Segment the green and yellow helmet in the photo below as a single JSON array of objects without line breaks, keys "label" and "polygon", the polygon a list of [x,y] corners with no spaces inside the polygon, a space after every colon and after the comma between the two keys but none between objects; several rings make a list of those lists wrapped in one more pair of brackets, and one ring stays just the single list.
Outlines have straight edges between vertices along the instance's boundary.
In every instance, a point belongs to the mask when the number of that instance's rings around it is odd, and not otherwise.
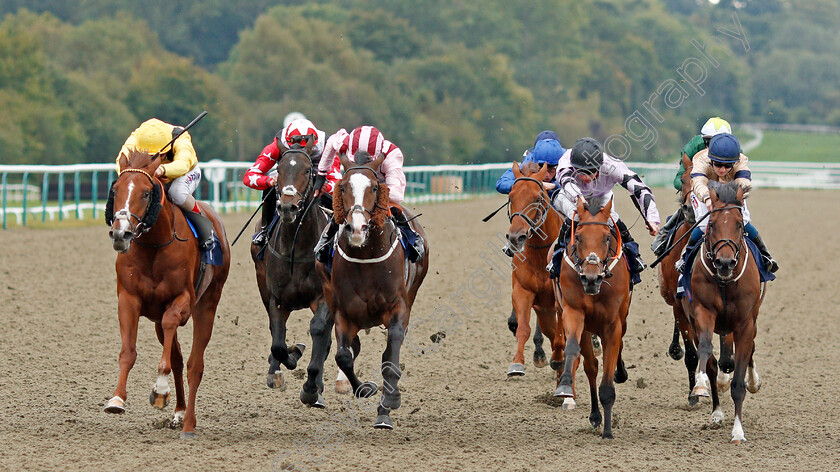
[{"label": "green and yellow helmet", "polygon": [[705,123],[701,129],[701,133],[702,137],[707,139],[719,134],[724,133],[732,134],[731,125],[725,120],[719,117],[712,117]]}]

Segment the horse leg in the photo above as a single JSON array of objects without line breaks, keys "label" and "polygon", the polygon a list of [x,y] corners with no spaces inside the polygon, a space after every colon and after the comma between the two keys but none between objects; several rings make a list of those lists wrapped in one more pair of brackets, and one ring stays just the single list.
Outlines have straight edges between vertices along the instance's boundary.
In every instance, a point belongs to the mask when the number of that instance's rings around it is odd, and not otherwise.
[{"label": "horse leg", "polygon": [[607,439],[613,439],[611,419],[612,419],[612,409],[615,399],[615,388],[613,382],[620,354],[622,340],[621,337],[621,328],[615,324],[604,328],[602,339],[603,359],[603,367],[604,371],[598,394],[601,404],[604,410],[604,422],[602,438]]},{"label": "horse leg", "polygon": [[684,361],[687,372],[689,384],[689,391],[688,402],[690,406],[696,405],[699,399],[697,396],[690,395],[696,384],[695,374],[697,369],[698,363],[697,351],[695,344],[695,335],[690,323],[681,304],[675,304],[673,308],[675,318],[682,336],[685,347],[685,354]]},{"label": "horse leg", "polygon": [[310,334],[313,344],[310,363],[307,369],[307,378],[300,393],[301,403],[323,409],[326,405],[322,395],[324,389],[323,380],[324,363],[329,353],[331,344],[331,333],[334,323],[323,298],[312,303],[311,308],[314,314],[310,324]]},{"label": "horse leg", "polygon": [[[675,314],[674,329],[673,334],[672,341],[669,347],[668,352],[669,356],[674,360],[679,360],[683,358],[684,351],[679,342],[680,333],[679,322]],[[676,308],[673,309],[676,311]]]},{"label": "horse leg", "polygon": [[708,397],[710,388],[709,378],[706,371],[708,367],[708,361],[713,356],[712,337],[712,332],[714,325],[715,315],[704,307],[698,305],[695,309],[694,323],[695,327],[695,333],[697,340],[699,372],[697,373],[696,384],[692,390],[690,395],[696,397]]},{"label": "horse leg", "polygon": [[[720,404],[719,394],[721,391],[717,382],[711,382],[711,389],[712,407],[713,411],[711,416],[712,424],[709,426],[713,429],[716,429],[720,428],[725,417],[725,415]],[[716,377],[719,371],[717,360],[714,355],[711,355],[707,364],[707,370],[709,378]]]},{"label": "horse leg", "polygon": [[[590,393],[591,412],[589,417],[590,423],[595,430],[601,425],[602,417],[598,404],[598,397],[596,387],[596,382],[598,370],[598,360],[591,342],[592,337],[588,336],[587,332],[581,338],[581,351],[583,359],[584,368],[588,381]],[[564,401],[564,408],[566,406]]]},{"label": "horse leg", "polygon": [[[185,412],[186,406],[186,401],[183,380],[183,370],[184,364],[179,342],[177,338],[177,330],[173,339],[172,359],[171,357],[172,371],[175,383],[176,399],[175,413],[172,420],[170,420],[169,427],[173,429],[177,429],[181,426]],[[160,323],[155,323],[156,335],[162,346],[164,343],[164,334]]]},{"label": "horse leg", "polygon": [[746,382],[748,391],[754,394],[758,392],[761,386],[761,380],[755,366],[754,355],[754,348],[753,353],[750,357],[749,366],[748,364]]},{"label": "horse leg", "polygon": [[545,352],[543,348],[544,336],[539,323],[538,323],[534,332],[533,341],[535,348],[533,356],[533,361],[534,365],[538,368],[544,368],[547,364],[547,360]]},{"label": "horse leg", "polygon": [[584,312],[565,307],[563,311],[563,327],[566,340],[566,344],[564,352],[565,363],[564,364],[564,370],[560,378],[560,383],[555,391],[554,396],[567,397],[574,398],[574,391],[572,386],[575,372],[574,368],[577,366],[577,361],[581,351],[580,342],[583,331],[584,323]]},{"label": "horse leg", "polygon": [[380,429],[393,429],[394,425],[390,417],[390,411],[398,409],[401,405],[401,395],[397,384],[402,374],[399,361],[401,346],[404,340],[406,327],[408,323],[408,317],[404,307],[392,316],[388,329],[388,338],[386,348],[382,355],[382,361],[381,372],[383,380],[383,391],[378,409],[378,415],[375,422],[374,427]]},{"label": "horse leg", "polygon": [[513,360],[507,372],[508,377],[525,375],[524,362],[524,347],[531,335],[530,320],[531,307],[532,307],[535,297],[533,293],[524,289],[523,290],[515,280],[512,295],[513,307],[516,313],[517,321],[518,324],[516,333],[517,345]]},{"label": "horse leg", "polygon": [[358,327],[344,319],[339,311],[335,315],[335,327],[337,346],[337,351],[335,359],[338,366],[350,382],[354,395],[358,398],[368,398],[374,395],[378,390],[378,386],[373,382],[368,382],[362,383],[355,374],[354,367],[354,351],[351,347],[351,341],[357,339]]},{"label": "horse leg", "polygon": [[744,434],[742,423],[742,411],[743,401],[746,395],[745,374],[748,364],[750,364],[754,349],[754,338],[756,334],[756,329],[753,317],[751,320],[735,332],[735,368],[732,381],[731,390],[731,394],[735,407],[735,416],[731,442],[735,444],[739,444],[746,441]]},{"label": "horse leg", "polygon": [[[291,349],[287,349],[286,338],[286,325],[290,312],[279,306],[279,301],[276,296],[272,295],[269,310],[269,324],[272,337],[271,354],[274,360],[292,370],[297,367],[297,362],[303,354],[304,345],[300,344],[295,346]],[[269,372],[269,376],[280,372],[281,388],[284,384],[282,377],[282,371]]]},{"label": "horse leg", "polygon": [[516,312],[513,308],[507,322],[508,328],[512,333],[515,337],[518,326],[518,324],[516,314]]},{"label": "horse leg", "polygon": [[[352,387],[347,377],[342,370],[339,369],[336,378],[335,391],[339,394],[348,394],[352,392]],[[358,357],[361,349],[361,345],[358,336],[356,336],[353,341],[351,347],[354,354],[354,358]]]},{"label": "horse leg", "polygon": [[196,422],[195,407],[198,389],[203,376],[204,366],[204,353],[212,334],[216,308],[222,291],[218,289],[214,295],[207,290],[197,305],[193,315],[193,341],[192,348],[187,365],[187,376],[189,388],[189,394],[187,408],[183,422],[183,427],[180,435],[181,439],[187,439],[194,438]]},{"label": "horse leg", "polygon": [[118,298],[118,312],[121,341],[121,349],[119,355],[120,372],[117,383],[111,399],[106,404],[105,411],[109,413],[124,413],[126,408],[127,392],[127,381],[128,375],[136,360],[136,343],[138,327],[140,303],[137,299],[121,293]]},{"label": "horse leg", "polygon": [[182,320],[186,319],[189,315],[190,294],[185,292],[176,297],[174,301],[163,314],[160,324],[163,337],[163,351],[161,360],[158,366],[158,375],[157,380],[151,391],[149,398],[150,404],[156,408],[161,409],[166,407],[170,398],[170,388],[168,382],[168,377],[172,369],[172,356],[174,343],[177,329],[181,324]]},{"label": "horse leg", "polygon": [[719,336],[720,344],[720,358],[718,361],[719,370],[716,378],[716,382],[720,391],[724,392],[728,390],[730,386],[730,374],[734,368],[733,349],[733,336],[731,332],[729,335],[723,336]]}]

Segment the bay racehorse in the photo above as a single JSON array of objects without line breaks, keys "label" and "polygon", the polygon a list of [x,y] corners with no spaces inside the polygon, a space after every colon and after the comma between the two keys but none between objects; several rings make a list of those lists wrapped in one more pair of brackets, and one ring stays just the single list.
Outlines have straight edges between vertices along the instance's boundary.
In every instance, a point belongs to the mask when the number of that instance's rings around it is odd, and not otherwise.
[{"label": "bay racehorse", "polygon": [[[106,222],[111,226],[110,235],[114,249],[118,252],[116,263],[118,310],[122,346],[119,356],[120,373],[116,388],[105,409],[109,413],[125,412],[127,396],[126,387],[128,374],[135,362],[138,321],[141,315],[154,321],[158,339],[163,347],[157,381],[151,392],[150,403],[163,410],[170,398],[169,373],[174,373],[176,399],[175,414],[170,423],[171,428],[182,424],[181,438],[195,437],[195,406],[198,388],[204,371],[204,352],[211,336],[216,310],[229,269],[230,252],[223,225],[214,211],[204,202],[199,203],[202,213],[211,220],[221,251],[220,265],[203,264],[198,244],[182,211],[166,199],[162,182],[154,176],[161,160],[154,160],[146,152],[131,151],[129,155],[122,155],[119,162],[121,170],[112,187],[106,212]],[[177,328],[186,324],[191,317],[193,321],[193,342],[187,366],[187,379],[189,386],[189,403],[185,404],[183,381],[183,359],[177,335]]]},{"label": "bay racehorse", "polygon": [[269,326],[272,338],[267,379],[267,385],[272,388],[286,389],[282,368],[295,369],[304,349],[303,343],[289,348],[286,343],[287,321],[292,311],[307,308],[314,314],[310,324],[310,334],[313,344],[307,380],[300,394],[301,401],[308,405],[321,408],[325,406],[323,398],[323,366],[331,344],[333,321],[324,300],[321,282],[314,269],[315,262],[313,249],[329,217],[322,211],[315,195],[314,181],[316,174],[310,155],[314,140],[310,139],[306,149],[297,144],[288,149],[281,145],[281,157],[277,160],[275,181],[276,205],[279,216],[277,228],[272,232],[264,249],[252,243],[251,253],[255,266],[258,287],[269,318]]},{"label": "bay racehorse", "polygon": [[[756,394],[761,384],[753,359],[756,333],[756,322],[765,291],[760,280],[758,268],[747,246],[742,211],[744,198],[742,189],[737,183],[719,184],[710,181],[711,208],[706,234],[693,265],[690,294],[682,299],[693,328],[698,351],[699,372],[692,394],[698,396],[709,396],[709,375],[716,376],[717,367],[712,350],[712,334],[734,334],[735,365],[731,383],[731,394],[736,408],[731,443],[745,442],[742,420],[742,408],[746,390]],[[713,404],[712,427],[720,427],[725,416],[719,402],[717,381],[710,386]]]},{"label": "bay racehorse", "polygon": [[341,162],[345,170],[344,177],[335,190],[333,200],[334,217],[340,228],[336,235],[334,245],[335,255],[330,268],[318,261],[316,267],[323,284],[327,303],[334,317],[337,346],[336,363],[348,378],[356,398],[369,398],[376,394],[378,387],[374,381],[360,382],[354,371],[354,361],[359,352],[358,330],[383,325],[387,330],[387,346],[382,355],[381,372],[384,384],[374,428],[393,429],[390,411],[400,407],[402,398],[397,384],[402,374],[399,356],[409,323],[411,309],[429,266],[428,240],[422,228],[406,208],[399,209],[424,240],[425,256],[415,263],[407,262],[400,241],[400,231],[389,214],[389,188],[378,181],[377,172],[385,157],[382,153],[370,163],[368,154],[360,150],[354,157],[355,163],[342,155]]},{"label": "bay racehorse", "polygon": [[[547,170],[546,164],[540,167],[537,163],[527,163],[521,166],[514,161],[512,169],[515,178],[509,194],[509,228],[506,234],[509,246],[514,254],[512,264],[512,303],[516,318],[516,332],[517,344],[512,363],[507,372],[508,377],[525,375],[524,362],[524,347],[531,334],[530,323],[531,308],[537,313],[538,327],[552,343],[552,368],[556,370],[558,383],[564,342],[563,338],[555,336],[555,331],[559,324],[553,285],[544,265],[550,249],[559,232],[561,223],[558,213],[552,207],[543,183]],[[539,368],[536,351],[534,361]]]},{"label": "bay racehorse", "polygon": [[[615,228],[615,222],[610,223],[611,199],[601,210],[599,201],[590,201],[585,207],[583,200],[579,198],[576,215],[580,218],[576,223],[572,217],[571,239],[565,250],[563,263],[560,268],[556,288],[562,311],[561,315],[563,330],[557,332],[557,336],[564,335],[566,340],[564,369],[554,396],[573,398],[575,394],[573,386],[575,372],[582,352],[584,359],[584,368],[590,385],[591,411],[589,419],[593,428],[599,427],[602,419],[598,404],[599,397],[604,410],[602,438],[612,438],[612,409],[615,399],[615,388],[612,382],[622,383],[627,380],[627,373],[621,356],[627,317],[631,300],[630,275],[619,232]],[[597,362],[586,361],[593,356],[590,332],[601,337],[603,356],[603,374],[597,397],[595,393],[595,383],[597,372]]]},{"label": "bay racehorse", "polygon": [[[693,330],[683,308],[681,301],[677,297],[678,280],[680,275],[675,266],[689,239],[686,233],[691,229],[695,222],[694,212],[690,203],[690,197],[692,190],[690,174],[693,166],[692,161],[684,155],[682,159],[685,170],[681,178],[682,183],[679,202],[683,220],[681,224],[674,229],[670,240],[677,242],[662,259],[658,273],[660,295],[672,309],[674,320],[674,334],[668,353],[674,360],[678,360],[685,355],[684,360],[687,371],[689,383],[689,392],[688,401],[689,405],[695,405],[700,398],[691,394],[696,382],[695,376],[698,362]],[[716,380],[720,391],[726,391],[729,387],[729,374],[734,367],[732,336],[720,337],[720,346],[721,358],[719,362],[720,368]],[[680,347],[679,340],[680,334],[682,335],[685,351]]]}]

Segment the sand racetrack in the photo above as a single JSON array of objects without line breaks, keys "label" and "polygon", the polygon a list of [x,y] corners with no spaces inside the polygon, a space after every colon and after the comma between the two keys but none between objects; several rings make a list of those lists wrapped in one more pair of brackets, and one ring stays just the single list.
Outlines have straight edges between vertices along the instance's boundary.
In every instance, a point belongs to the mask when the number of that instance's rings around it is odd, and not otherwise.
[{"label": "sand racetrack", "polygon": [[[287,391],[270,390],[264,385],[270,337],[266,317],[258,297],[246,241],[235,246],[231,273],[220,304],[198,400],[198,439],[183,442],[166,424],[175,401],[162,413],[146,402],[161,352],[150,321],[141,319],[137,361],[128,381],[128,410],[123,416],[106,414],[102,409],[117,381],[120,341],[116,311],[114,257],[105,225],[51,229],[0,230],[0,384],[4,398],[0,412],[0,470],[263,470],[284,467],[300,470],[835,470],[840,460],[840,377],[832,370],[840,364],[840,315],[836,306],[840,275],[840,225],[834,192],[757,189],[750,200],[752,216],[782,267],[764,302],[758,322],[756,362],[764,384],[757,395],[748,394],[744,406],[746,445],[729,445],[734,410],[729,392],[721,396],[726,418],[722,429],[710,430],[710,401],[688,408],[685,365],[666,356],[672,333],[672,313],[659,296],[654,272],[647,270],[633,297],[624,351],[630,381],[617,386],[615,440],[605,442],[588,428],[589,395],[585,382],[579,383],[577,410],[564,411],[547,399],[554,388],[551,370],[531,366],[532,343],[526,348],[527,376],[513,381],[505,378],[515,341],[505,325],[510,309],[510,275],[496,237],[508,228],[503,213],[485,225],[480,219],[504,201],[499,197],[418,207],[432,247],[431,269],[412,313],[413,330],[403,350],[402,408],[391,414],[398,426],[391,432],[372,429],[374,415],[335,393],[327,382],[328,410],[310,410],[297,400],[303,377],[289,373]],[[384,330],[374,329],[363,335],[357,370],[370,380],[384,348]],[[289,340],[310,343],[308,332],[309,312],[296,312],[289,321]],[[618,209],[630,226],[637,216],[625,191],[617,189]],[[656,189],[660,210],[667,215],[677,207],[671,190]],[[231,240],[247,217],[245,213],[224,216]],[[638,222],[633,231],[650,263],[649,237]],[[191,344],[191,323],[180,329],[185,356]],[[444,328],[447,338],[435,346],[428,336]],[[331,354],[326,369],[331,382],[337,370]]]}]

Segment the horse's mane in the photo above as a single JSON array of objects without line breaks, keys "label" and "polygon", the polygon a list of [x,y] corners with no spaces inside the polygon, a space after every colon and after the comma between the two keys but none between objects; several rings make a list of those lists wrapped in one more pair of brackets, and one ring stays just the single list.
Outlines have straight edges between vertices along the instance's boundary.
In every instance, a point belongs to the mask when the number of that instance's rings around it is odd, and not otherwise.
[{"label": "horse's mane", "polygon": [[590,213],[591,217],[597,215],[602,209],[599,199],[589,198],[584,206],[584,208]]},{"label": "horse's mane", "polygon": [[151,158],[153,155],[145,151],[134,149],[130,149],[127,156],[127,168],[143,169],[150,166],[153,162]]},{"label": "horse's mane", "polygon": [[538,163],[529,161],[524,163],[520,166],[520,170],[524,175],[529,176],[536,173],[540,171],[542,166]]},{"label": "horse's mane", "polygon": [[715,191],[718,199],[727,204],[742,204],[743,202],[738,198],[737,193],[740,186],[735,181],[723,184],[716,181],[709,181],[709,187]]},{"label": "horse's mane", "polygon": [[371,155],[366,151],[362,150],[358,150],[354,155],[354,161],[357,166],[362,166],[373,160]]}]

